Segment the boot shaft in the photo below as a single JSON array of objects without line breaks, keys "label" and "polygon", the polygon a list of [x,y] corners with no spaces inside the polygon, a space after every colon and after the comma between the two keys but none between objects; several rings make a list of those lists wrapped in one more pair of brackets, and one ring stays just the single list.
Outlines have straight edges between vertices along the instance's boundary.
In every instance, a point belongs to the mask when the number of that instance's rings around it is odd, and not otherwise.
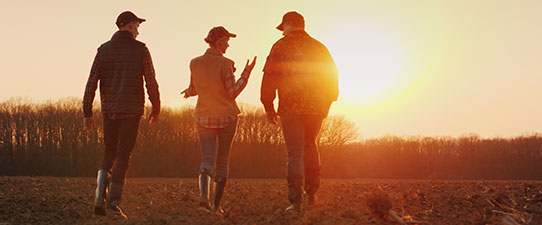
[{"label": "boot shaft", "polygon": [[320,174],[321,168],[319,167],[312,169],[306,169],[305,172],[305,181],[304,188],[307,195],[311,196],[315,195],[315,194],[319,188],[320,184],[320,182],[321,172]]},{"label": "boot shaft", "polygon": [[111,174],[110,174],[108,170],[102,169],[100,169],[97,173],[97,183],[95,193],[95,200],[94,204],[95,208],[94,210],[96,214],[101,215],[106,215],[105,208],[105,203],[107,199],[108,186],[109,184]]},{"label": "boot shaft", "polygon": [[211,210],[211,207],[209,203],[210,195],[210,188],[211,178],[208,171],[204,169],[202,169],[199,174],[198,179],[200,193],[200,197],[199,206],[206,211],[207,211]]},{"label": "boot shaft", "polygon": [[108,196],[108,207],[112,207],[120,205],[121,201],[121,198],[123,190],[123,184],[115,183],[111,182],[109,185]]},{"label": "boot shaft", "polygon": [[200,199],[201,200],[209,200],[210,196],[210,189],[211,179],[209,175],[205,174],[200,174],[198,178],[199,180]]},{"label": "boot shaft", "polygon": [[302,198],[303,177],[289,177],[287,178],[288,182],[288,186],[289,194],[288,193],[289,201],[293,204],[301,204]]},{"label": "boot shaft", "polygon": [[100,169],[97,173],[97,186],[95,192],[95,205],[102,206],[104,205],[104,201],[106,200],[107,196],[107,191],[109,183],[110,177],[110,172],[104,169]]},{"label": "boot shaft", "polygon": [[214,196],[213,200],[214,206],[215,208],[220,207],[220,203],[224,193],[226,182],[226,178],[220,177],[215,177],[214,184]]}]

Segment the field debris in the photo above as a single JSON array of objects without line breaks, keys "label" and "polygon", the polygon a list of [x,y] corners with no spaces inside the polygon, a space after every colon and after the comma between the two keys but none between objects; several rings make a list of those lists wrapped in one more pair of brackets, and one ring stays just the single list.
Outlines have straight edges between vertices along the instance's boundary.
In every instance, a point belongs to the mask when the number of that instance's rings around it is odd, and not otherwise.
[{"label": "field debris", "polygon": [[527,224],[531,222],[533,218],[533,216],[523,208],[520,207],[518,202],[508,194],[503,192],[499,192],[490,197],[486,200],[491,207],[494,208],[491,212],[498,215],[503,216],[503,223],[508,224]]},{"label": "field debris", "polygon": [[369,212],[376,217],[381,219],[385,219],[392,207],[391,199],[387,193],[381,190],[378,190],[371,193],[367,193],[365,196],[365,199]]},{"label": "field debris", "polygon": [[[380,219],[387,221],[391,218],[393,222],[394,221],[402,225],[411,224],[430,224],[425,221],[420,221],[414,220],[412,216],[410,215],[399,216],[398,213],[392,210],[392,201],[388,194],[379,187],[379,190],[368,193],[365,194],[365,201],[370,214]],[[404,208],[403,213],[404,215]]]}]

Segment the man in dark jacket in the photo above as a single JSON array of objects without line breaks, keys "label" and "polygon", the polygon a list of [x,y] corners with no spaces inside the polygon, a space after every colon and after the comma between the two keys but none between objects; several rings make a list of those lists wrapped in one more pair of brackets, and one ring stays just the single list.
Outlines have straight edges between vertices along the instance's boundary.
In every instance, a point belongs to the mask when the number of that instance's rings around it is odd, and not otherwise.
[{"label": "man in dark jacket", "polygon": [[[289,190],[289,199],[291,204],[286,211],[301,212],[302,189],[304,180],[304,188],[308,198],[308,205],[315,204],[315,194],[320,184],[320,160],[316,140],[323,120],[327,115],[332,102],[338,99],[338,72],[335,64],[328,50],[324,45],[307,34],[304,29],[305,23],[303,16],[293,11],[287,13],[283,16],[282,23],[276,28],[283,32],[284,37],[279,40],[273,45],[263,70],[264,72],[261,89],[261,101],[264,106],[268,120],[273,123],[277,123],[277,115],[279,114],[288,155],[287,177]],[[278,114],[275,111],[273,103],[277,92],[279,100]]]},{"label": "man in dark jacket", "polygon": [[97,174],[97,185],[95,199],[95,213],[101,215],[109,215],[123,218],[127,218],[119,206],[131,156],[137,137],[140,119],[144,112],[145,96],[143,84],[144,80],[153,109],[149,118],[152,127],[158,120],[160,111],[160,97],[150,53],[145,44],[136,40],[139,24],[147,20],[138,17],[130,11],[124,11],[117,17],[116,24],[119,29],[110,40],[106,42],[99,47],[93,63],[86,87],[83,101],[84,123],[87,128],[94,129],[95,125],[92,115],[92,105],[99,80],[100,86],[101,107],[103,115],[103,128],[105,151],[103,162]]}]

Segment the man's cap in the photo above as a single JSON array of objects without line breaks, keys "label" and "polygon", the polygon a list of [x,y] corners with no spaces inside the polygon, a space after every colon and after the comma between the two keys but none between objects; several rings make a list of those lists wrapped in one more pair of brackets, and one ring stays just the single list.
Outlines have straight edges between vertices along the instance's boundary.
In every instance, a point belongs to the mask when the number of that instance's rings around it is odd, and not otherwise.
[{"label": "man's cap", "polygon": [[117,17],[116,24],[119,28],[129,23],[134,21],[138,21],[140,23],[144,22],[147,20],[136,16],[133,12],[129,11],[124,11]]},{"label": "man's cap", "polygon": [[281,24],[280,24],[275,28],[281,31],[283,31],[284,27],[283,27],[286,22],[289,22],[293,24],[294,26],[299,27],[304,27],[305,23],[304,18],[302,15],[295,11],[292,11],[288,12],[283,16]]},{"label": "man's cap", "polygon": [[212,43],[222,38],[227,37],[235,38],[238,35],[228,32],[223,26],[219,26],[217,27],[213,27],[209,32],[207,36],[204,40],[208,43]]}]

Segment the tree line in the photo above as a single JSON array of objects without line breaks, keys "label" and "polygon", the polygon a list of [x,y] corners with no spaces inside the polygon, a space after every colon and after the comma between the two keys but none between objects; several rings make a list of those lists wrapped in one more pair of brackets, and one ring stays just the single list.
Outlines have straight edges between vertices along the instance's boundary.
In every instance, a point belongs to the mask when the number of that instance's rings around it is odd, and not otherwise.
[{"label": "tree line", "polygon": [[[473,135],[454,138],[450,137],[407,137],[387,136],[371,139],[358,139],[356,125],[341,116],[331,116],[325,119],[318,139],[321,155],[322,173],[325,178],[402,178],[425,179],[542,179],[542,137],[536,134],[511,138],[492,138],[486,139]],[[101,112],[95,107],[96,130],[85,130],[82,121],[82,105],[80,99],[73,98],[36,104],[24,99],[13,99],[0,103],[0,176],[72,176],[93,177],[101,163],[103,151],[103,137]],[[144,117],[140,125],[139,135],[132,157],[129,173],[130,177],[196,177],[201,158],[192,107],[172,108],[165,107],[162,111],[159,123],[152,128]],[[238,127],[231,152],[230,173],[231,178],[285,178],[286,152],[280,126],[268,123],[261,108],[242,104]]]}]

